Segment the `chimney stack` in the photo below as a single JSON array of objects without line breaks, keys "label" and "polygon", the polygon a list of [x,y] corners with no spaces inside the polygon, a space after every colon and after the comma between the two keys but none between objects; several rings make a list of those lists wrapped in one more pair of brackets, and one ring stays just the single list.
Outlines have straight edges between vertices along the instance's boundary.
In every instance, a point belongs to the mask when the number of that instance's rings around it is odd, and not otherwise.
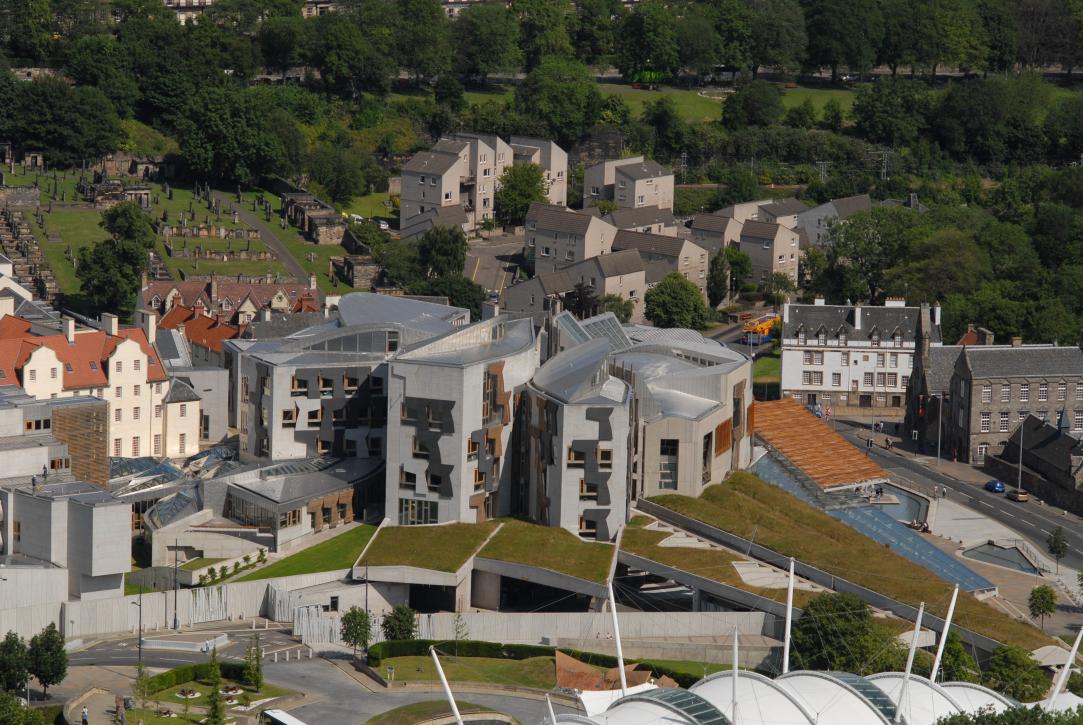
[{"label": "chimney stack", "polygon": [[825,306],[825,298],[822,296],[816,296],[814,299],[814,306]]},{"label": "chimney stack", "polygon": [[[790,303],[786,301],[783,305],[783,322],[788,324],[789,320],[789,311]],[[1083,330],[1081,330],[1081,346],[1083,346]]]},{"label": "chimney stack", "polygon": [[7,316],[15,316],[15,300],[11,293],[0,295],[0,318]]},{"label": "chimney stack", "polygon": [[152,344],[155,342],[157,326],[157,314],[153,311],[145,309],[139,310],[142,326],[148,341]]},{"label": "chimney stack", "polygon": [[933,325],[937,327],[941,326],[941,307],[939,302],[935,302],[932,308],[933,320]]},{"label": "chimney stack", "polygon": [[63,331],[66,339],[69,344],[74,344],[75,340],[75,319],[69,316],[63,316],[62,321]]},{"label": "chimney stack", "polygon": [[862,309],[860,305],[854,306],[854,326],[853,324],[855,330],[861,330],[861,317]]},{"label": "chimney stack", "polygon": [[980,326],[977,330],[978,345],[986,345],[990,346],[994,344],[995,334],[990,330]]},{"label": "chimney stack", "polygon": [[119,319],[117,315],[110,313],[102,313],[100,320],[100,329],[108,334],[112,336],[117,336],[119,329]]}]

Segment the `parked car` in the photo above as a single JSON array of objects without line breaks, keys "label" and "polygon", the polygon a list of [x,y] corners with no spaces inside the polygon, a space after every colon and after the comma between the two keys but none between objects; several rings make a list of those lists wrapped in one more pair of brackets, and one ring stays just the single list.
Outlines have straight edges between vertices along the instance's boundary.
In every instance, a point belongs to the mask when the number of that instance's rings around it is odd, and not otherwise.
[{"label": "parked car", "polygon": [[378,225],[379,229],[383,231],[387,231],[391,228],[388,222],[384,220],[379,220]]},{"label": "parked car", "polygon": [[350,223],[362,223],[366,220],[364,217],[358,214],[350,214],[349,219]]},{"label": "parked car", "polygon": [[1020,488],[1015,488],[1007,492],[1007,498],[1017,502],[1025,502],[1029,501],[1029,493]]},{"label": "parked car", "polygon": [[994,493],[1004,493],[1006,489],[1005,484],[1001,481],[997,479],[991,479],[984,484],[984,490]]}]

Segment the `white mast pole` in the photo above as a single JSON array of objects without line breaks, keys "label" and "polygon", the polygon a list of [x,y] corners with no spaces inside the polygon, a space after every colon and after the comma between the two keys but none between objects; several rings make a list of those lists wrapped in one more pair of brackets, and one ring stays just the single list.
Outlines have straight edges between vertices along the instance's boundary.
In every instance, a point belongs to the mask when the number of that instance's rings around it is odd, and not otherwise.
[{"label": "white mast pole", "polygon": [[607,584],[608,590],[609,602],[614,632],[614,637],[616,648],[616,654],[618,661],[618,667],[622,697],[627,695],[627,681],[625,672],[622,648],[614,594],[612,584],[612,580]]},{"label": "white mast pole", "polygon": [[551,725],[556,725],[557,721],[556,719],[556,715],[553,708],[549,694],[547,693],[545,697],[550,721]]},{"label": "white mast pole", "polygon": [[1058,675],[1055,686],[1046,704],[1046,709],[1051,710],[1056,699],[1062,691],[1069,677],[1077,655],[1083,635],[1083,627],[1081,627],[1077,634],[1070,652],[1065,664]]},{"label": "white mast pole", "polygon": [[457,725],[463,725],[463,721],[454,699],[448,682],[442,668],[434,646],[430,646],[430,653],[435,664],[436,669]]},{"label": "white mast pole", "polygon": [[924,611],[925,603],[921,602],[919,608],[908,654],[901,691],[894,720],[897,723],[901,722],[904,704],[908,694],[910,676],[916,651],[918,638],[920,631]]},{"label": "white mast pole", "polygon": [[940,639],[929,679],[935,683],[939,670],[949,631],[951,625],[959,591],[959,586],[956,585],[953,592],[943,630],[942,630]]},{"label": "white mast pole", "polygon": [[782,674],[789,673],[789,667],[791,640],[792,616],[794,584],[795,575],[794,571],[795,565],[793,556],[789,562],[789,575],[787,593],[783,655],[782,668]]},{"label": "white mast pole", "polygon": [[733,632],[732,653],[732,691],[731,714],[730,720],[733,725],[737,725],[738,689],[739,663],[739,631],[735,625]]}]

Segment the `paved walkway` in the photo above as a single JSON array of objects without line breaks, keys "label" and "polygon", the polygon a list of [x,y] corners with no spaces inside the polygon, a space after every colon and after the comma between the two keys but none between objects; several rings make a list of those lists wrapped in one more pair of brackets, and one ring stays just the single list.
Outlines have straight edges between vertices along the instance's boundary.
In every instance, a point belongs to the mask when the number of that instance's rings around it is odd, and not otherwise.
[{"label": "paved walkway", "polygon": [[219,200],[223,209],[233,206],[237,211],[240,219],[246,224],[260,231],[261,241],[269,247],[290,274],[301,284],[307,283],[310,275],[279,239],[277,230],[257,214],[245,207],[243,202],[237,204],[235,195],[212,190],[212,198]]}]

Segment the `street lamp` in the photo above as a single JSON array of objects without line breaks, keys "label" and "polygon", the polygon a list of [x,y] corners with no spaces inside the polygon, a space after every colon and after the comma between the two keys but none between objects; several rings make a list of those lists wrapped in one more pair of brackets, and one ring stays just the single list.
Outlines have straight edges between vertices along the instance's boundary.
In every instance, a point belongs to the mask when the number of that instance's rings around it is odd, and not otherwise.
[{"label": "street lamp", "polygon": [[943,391],[938,393],[938,413],[937,458],[936,465],[938,469],[940,467],[941,447],[942,419],[942,411],[944,403],[944,398]]},{"label": "street lamp", "polygon": [[139,610],[138,631],[138,661],[141,666],[142,664],[142,654],[143,644],[142,640],[143,630],[142,591],[142,586],[141,584],[139,593],[138,602],[132,602],[132,606],[138,606]]}]

